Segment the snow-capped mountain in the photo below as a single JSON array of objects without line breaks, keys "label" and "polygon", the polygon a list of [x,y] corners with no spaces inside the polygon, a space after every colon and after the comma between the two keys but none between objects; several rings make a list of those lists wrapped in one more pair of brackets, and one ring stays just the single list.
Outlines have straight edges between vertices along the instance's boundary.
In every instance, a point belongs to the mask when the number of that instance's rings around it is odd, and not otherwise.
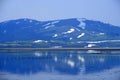
[{"label": "snow-capped mountain", "polygon": [[[73,18],[71,19],[56,20],[50,21],[40,21],[29,19],[23,19],[13,20],[2,22],[0,24],[0,41],[1,43],[12,42],[20,42],[18,43],[25,42],[32,42],[36,44],[39,43],[56,43],[51,46],[63,46],[63,44],[62,43],[70,42],[73,46],[74,43],[79,43],[79,45],[84,43],[84,47],[89,47],[96,46],[96,44],[101,43],[111,43],[115,42],[117,46],[120,46],[118,43],[119,41],[120,43],[120,27],[111,25],[109,24],[103,23],[99,21],[95,21],[91,20],[77,18]],[[62,45],[57,45],[61,43]],[[75,44],[74,46],[76,46]],[[109,47],[108,45],[107,47]]]}]

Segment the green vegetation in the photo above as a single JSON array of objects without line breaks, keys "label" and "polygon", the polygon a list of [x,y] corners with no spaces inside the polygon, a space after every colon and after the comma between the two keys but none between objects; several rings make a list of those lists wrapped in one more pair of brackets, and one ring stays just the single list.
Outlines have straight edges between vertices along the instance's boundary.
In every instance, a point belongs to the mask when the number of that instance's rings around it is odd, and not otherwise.
[{"label": "green vegetation", "polygon": [[[0,48],[49,48],[53,47],[57,48],[62,47],[69,47],[67,48],[72,47],[72,48],[75,47],[73,48],[77,47],[75,48],[79,47],[83,47],[81,48],[88,47],[89,44],[93,44],[93,43],[81,42],[83,41],[79,42],[74,42],[70,41],[70,42],[61,41],[55,40],[57,41],[51,41],[47,42],[41,41],[41,42],[27,41],[16,41],[12,42],[0,43]],[[91,47],[119,47],[120,45],[120,43],[118,42],[103,42],[99,43],[94,43],[94,45],[96,45]]]}]

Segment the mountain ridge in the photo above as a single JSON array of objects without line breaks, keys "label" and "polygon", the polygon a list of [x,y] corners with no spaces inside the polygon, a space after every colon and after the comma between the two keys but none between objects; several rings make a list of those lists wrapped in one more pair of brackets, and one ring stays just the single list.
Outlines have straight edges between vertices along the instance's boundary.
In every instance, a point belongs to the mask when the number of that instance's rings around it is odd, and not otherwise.
[{"label": "mountain ridge", "polygon": [[15,41],[22,42],[26,41],[29,42],[38,43],[42,42],[46,43],[53,42],[56,44],[59,44],[67,42],[71,42],[72,44],[77,43],[85,42],[90,41],[96,42],[105,42],[105,40],[108,40],[110,42],[109,40],[115,41],[115,40],[119,41],[120,39],[120,27],[118,26],[114,26],[110,24],[101,22],[99,21],[90,20],[83,18],[77,18],[65,19],[59,20],[43,21],[39,21],[31,19],[25,18],[21,18],[23,19],[11,20],[3,22],[0,23],[0,37],[1,37],[0,41],[1,43],[6,42],[17,42]]},{"label": "mountain ridge", "polygon": [[71,18],[59,19],[46,20],[40,20],[29,18],[20,18],[8,20],[1,21],[0,23],[3,23],[11,21],[22,20],[26,19],[27,20],[31,20],[39,22],[43,22],[56,21],[64,20],[73,19],[81,19],[93,21],[99,22],[110,25],[118,27],[120,27],[119,25],[115,25],[110,23],[97,20],[90,19],[84,18],[79,18],[75,17],[77,18]]}]

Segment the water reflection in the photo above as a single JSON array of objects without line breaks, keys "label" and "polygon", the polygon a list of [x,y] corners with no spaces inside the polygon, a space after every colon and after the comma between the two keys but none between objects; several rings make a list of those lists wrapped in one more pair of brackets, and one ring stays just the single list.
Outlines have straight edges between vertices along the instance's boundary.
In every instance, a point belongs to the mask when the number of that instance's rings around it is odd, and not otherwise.
[{"label": "water reflection", "polygon": [[120,55],[116,54],[85,54],[89,51],[33,51],[31,52],[11,52],[13,53],[8,52],[0,53],[0,80],[82,80],[80,79],[91,80],[95,79],[98,80],[120,80],[120,76],[119,78],[120,72]]}]

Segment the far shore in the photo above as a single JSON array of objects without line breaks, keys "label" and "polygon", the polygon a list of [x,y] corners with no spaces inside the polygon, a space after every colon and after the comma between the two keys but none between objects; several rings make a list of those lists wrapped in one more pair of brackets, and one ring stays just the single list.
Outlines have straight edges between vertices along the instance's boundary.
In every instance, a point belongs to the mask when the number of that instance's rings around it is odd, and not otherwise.
[{"label": "far shore", "polygon": [[115,47],[117,48],[0,48],[0,50],[120,50],[120,47]]}]

